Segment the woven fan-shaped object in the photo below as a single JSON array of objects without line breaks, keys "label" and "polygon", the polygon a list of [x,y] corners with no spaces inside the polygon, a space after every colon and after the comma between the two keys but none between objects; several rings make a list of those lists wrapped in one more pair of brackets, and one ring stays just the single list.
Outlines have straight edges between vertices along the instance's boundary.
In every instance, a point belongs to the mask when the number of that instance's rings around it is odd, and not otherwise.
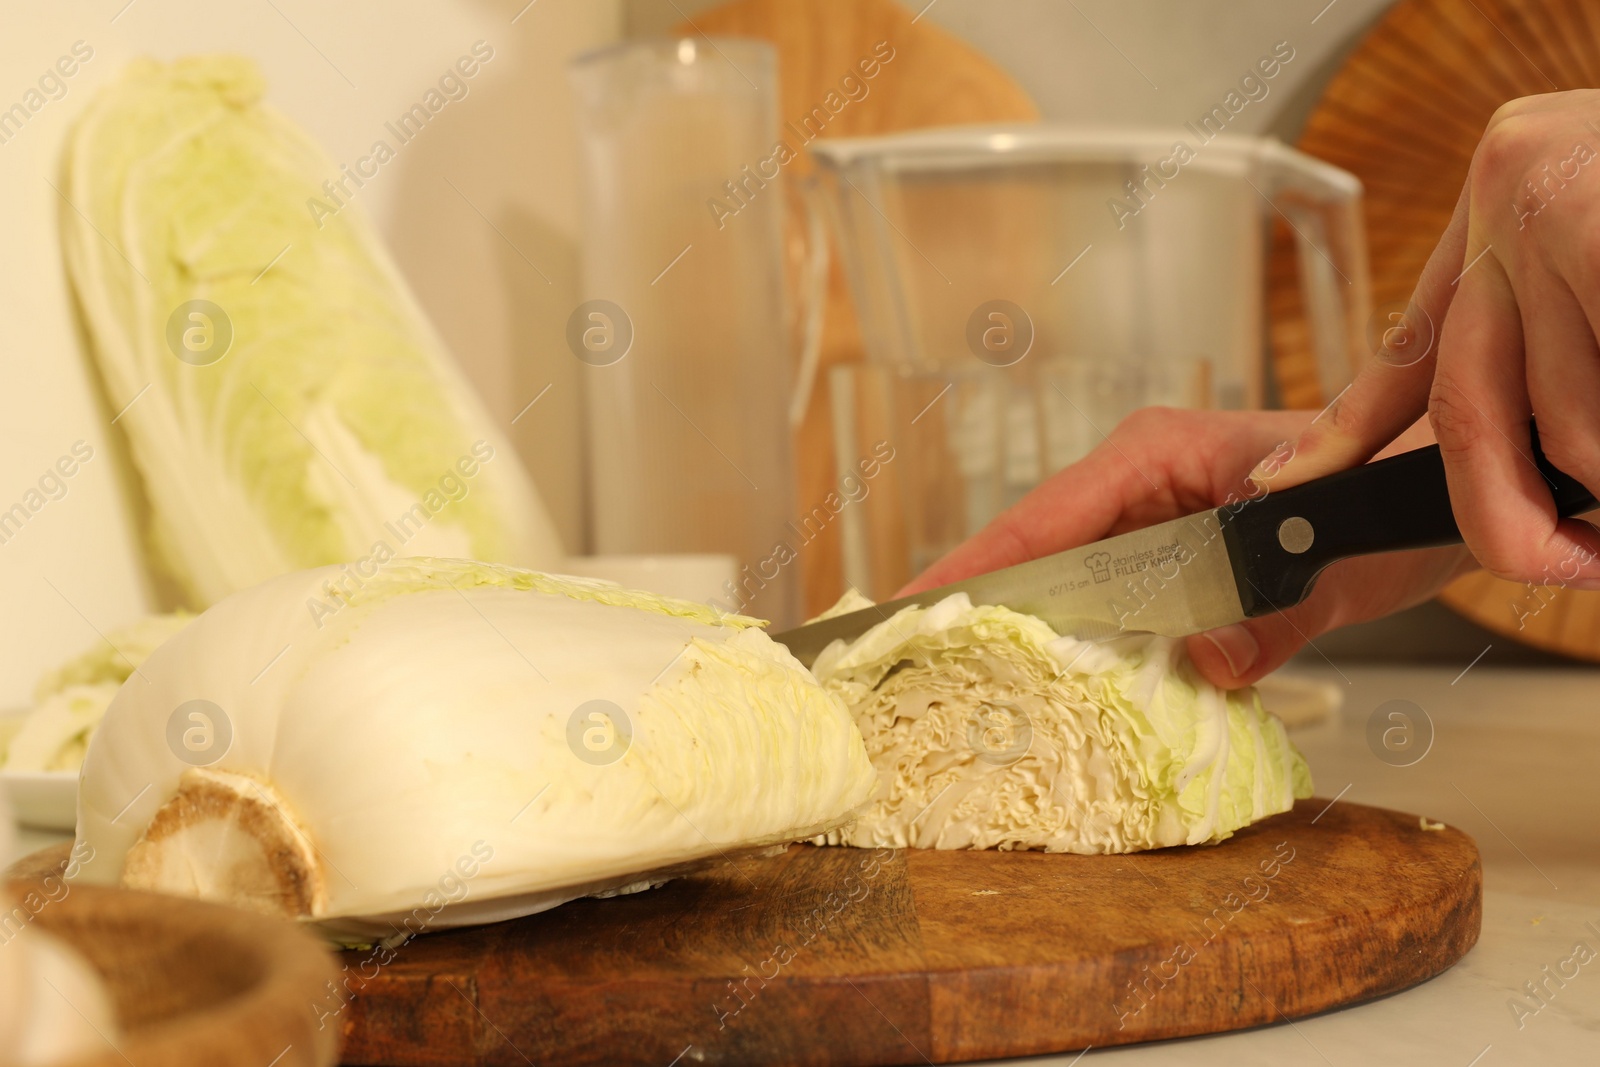
[{"label": "woven fan-shaped object", "polygon": [[[1380,314],[1396,304],[1403,308],[1428,257],[1450,219],[1475,148],[1490,117],[1501,104],[1519,97],[1600,85],[1600,4],[1581,0],[1402,0],[1372,29],[1328,85],[1299,142],[1300,149],[1354,173],[1363,181],[1373,304]],[[1479,573],[1460,579],[1441,594],[1441,600],[1479,624],[1524,643],[1586,659],[1600,660],[1600,594],[1553,588],[1534,589]],[[1286,407],[1319,407],[1330,399],[1321,396],[1297,282],[1292,234],[1276,235],[1268,284],[1274,367]]]}]

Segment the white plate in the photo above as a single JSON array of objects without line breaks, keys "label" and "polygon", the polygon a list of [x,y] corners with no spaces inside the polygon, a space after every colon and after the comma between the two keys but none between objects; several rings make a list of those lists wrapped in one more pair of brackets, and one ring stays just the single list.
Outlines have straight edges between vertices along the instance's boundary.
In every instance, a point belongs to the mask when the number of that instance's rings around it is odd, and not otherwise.
[{"label": "white plate", "polygon": [[0,771],[0,789],[4,790],[11,809],[18,823],[29,827],[70,832],[75,831],[78,773],[72,771],[25,772]]},{"label": "white plate", "polygon": [[[78,771],[21,771],[0,769],[0,791],[4,794],[17,824],[34,829],[75,832]],[[10,727],[29,713],[29,709],[0,710],[0,722]]]}]

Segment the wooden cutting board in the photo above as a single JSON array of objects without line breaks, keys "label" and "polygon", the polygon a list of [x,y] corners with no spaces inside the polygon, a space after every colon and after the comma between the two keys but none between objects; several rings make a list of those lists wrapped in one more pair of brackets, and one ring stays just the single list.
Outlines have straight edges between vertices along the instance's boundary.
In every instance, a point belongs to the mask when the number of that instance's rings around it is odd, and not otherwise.
[{"label": "wooden cutting board", "polygon": [[518,921],[415,938],[379,968],[362,952],[345,952],[348,986],[358,993],[340,1013],[346,1064],[506,1064],[906,1064],[1023,1055],[1238,1029],[1305,1015],[1403,989],[1449,968],[1477,941],[1481,916],[1481,869],[1474,841],[1454,828],[1423,830],[1417,816],[1314,798],[1217,846],[1101,858],[1018,852],[873,851],[796,845],[780,856],[736,862],[631,897],[580,901]]}]

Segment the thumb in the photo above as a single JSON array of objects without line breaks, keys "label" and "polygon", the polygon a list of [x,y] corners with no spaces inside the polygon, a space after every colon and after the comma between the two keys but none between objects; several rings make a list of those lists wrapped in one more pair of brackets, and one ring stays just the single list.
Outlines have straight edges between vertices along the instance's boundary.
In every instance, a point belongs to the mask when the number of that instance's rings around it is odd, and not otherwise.
[{"label": "thumb", "polygon": [[1333,589],[1320,588],[1307,600],[1284,612],[1252,619],[1189,637],[1186,642],[1189,656],[1205,679],[1220,688],[1232,689],[1250,685],[1285,663],[1316,637],[1341,624],[1335,618],[1339,614],[1338,595]]},{"label": "thumb", "polygon": [[1285,611],[1248,620],[1187,638],[1187,651],[1203,678],[1222,688],[1236,688],[1252,684],[1279,667],[1325,632],[1353,623],[1377,618],[1424,601],[1455,578],[1478,566],[1468,552],[1460,545],[1345,559],[1326,568],[1307,600]]}]

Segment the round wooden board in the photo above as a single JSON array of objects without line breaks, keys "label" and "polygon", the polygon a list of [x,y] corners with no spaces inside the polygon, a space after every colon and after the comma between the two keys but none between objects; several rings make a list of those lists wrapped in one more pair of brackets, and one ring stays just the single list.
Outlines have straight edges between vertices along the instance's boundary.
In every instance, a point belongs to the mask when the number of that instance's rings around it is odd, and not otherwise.
[{"label": "round wooden board", "polygon": [[383,965],[372,952],[345,952],[345,983],[354,995],[339,1012],[347,1064],[808,1064],[908,1064],[1024,1055],[1231,1030],[1292,1018],[1398,991],[1444,971],[1476,943],[1481,919],[1481,868],[1475,843],[1458,829],[1423,830],[1417,816],[1313,798],[1214,847],[1170,849],[1127,856],[793,847],[778,857],[737,861],[632,897],[575,902],[523,920],[415,938]]},{"label": "round wooden board", "polygon": [[[1304,151],[1350,171],[1362,180],[1373,306],[1379,314],[1405,304],[1429,255],[1450,219],[1478,141],[1497,107],[1518,97],[1600,85],[1600,9],[1585,0],[1401,0],[1377,23],[1329,82],[1297,145]],[[1460,579],[1441,594],[1441,601],[1480,625],[1514,640],[1571,656],[1600,661],[1600,593],[1553,587],[1534,589],[1480,572]],[[1321,396],[1297,274],[1294,234],[1280,223],[1275,234],[1268,279],[1273,361],[1285,407],[1320,408],[1332,398]]]}]

